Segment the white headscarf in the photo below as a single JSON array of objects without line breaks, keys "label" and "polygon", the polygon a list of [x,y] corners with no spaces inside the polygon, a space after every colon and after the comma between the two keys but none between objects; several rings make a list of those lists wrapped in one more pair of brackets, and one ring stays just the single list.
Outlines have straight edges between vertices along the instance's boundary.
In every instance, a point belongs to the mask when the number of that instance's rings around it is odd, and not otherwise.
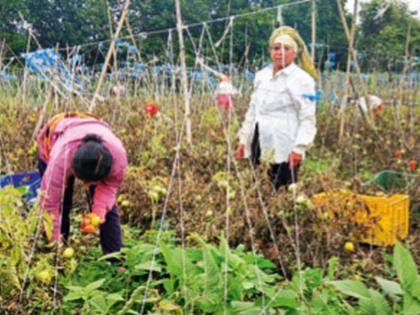
[{"label": "white headscarf", "polygon": [[282,44],[291,47],[297,54],[298,52],[298,46],[296,42],[290,35],[286,34],[281,34],[275,38],[273,44]]}]

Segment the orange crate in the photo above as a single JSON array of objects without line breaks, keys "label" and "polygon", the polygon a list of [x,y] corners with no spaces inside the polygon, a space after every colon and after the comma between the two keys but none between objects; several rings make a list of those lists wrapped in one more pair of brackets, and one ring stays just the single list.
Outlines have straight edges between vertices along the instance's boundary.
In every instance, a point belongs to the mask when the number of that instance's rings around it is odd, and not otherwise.
[{"label": "orange crate", "polygon": [[358,195],[350,193],[332,192],[316,194],[313,198],[314,204],[320,208],[326,211],[334,218],[334,213],[342,211],[347,211],[352,207],[352,221],[364,224],[367,233],[358,240],[364,243],[375,245],[393,245],[399,240],[405,239],[408,235],[409,229],[409,195],[376,196]]}]

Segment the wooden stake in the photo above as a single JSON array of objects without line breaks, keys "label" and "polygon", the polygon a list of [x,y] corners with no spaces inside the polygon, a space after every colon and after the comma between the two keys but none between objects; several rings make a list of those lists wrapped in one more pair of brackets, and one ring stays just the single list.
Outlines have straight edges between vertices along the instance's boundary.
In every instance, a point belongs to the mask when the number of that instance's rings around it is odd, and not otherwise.
[{"label": "wooden stake", "polygon": [[316,43],[316,0],[312,0],[312,38],[311,53],[311,57],[313,62],[315,61],[315,57],[316,51],[315,47]]},{"label": "wooden stake", "polygon": [[[109,31],[110,37],[113,38],[114,31],[113,28],[113,23],[111,7],[110,6],[109,1],[106,1],[107,6],[107,10]],[[112,51],[113,59],[113,67],[115,73],[117,70],[117,53],[115,47],[114,47]]]},{"label": "wooden stake", "polygon": [[91,112],[95,109],[96,103],[96,98],[99,94],[100,89],[101,89],[106,72],[112,55],[115,48],[115,42],[118,37],[120,33],[126,17],[130,3],[130,0],[126,0],[121,16],[121,17],[116,30],[112,38],[110,47],[107,54],[101,74],[98,81],[96,89],[91,101],[89,109],[89,112]]},{"label": "wooden stake", "polygon": [[175,0],[176,7],[177,27],[179,42],[180,55],[181,69],[181,83],[183,91],[184,99],[185,112],[186,124],[186,130],[187,140],[189,144],[192,144],[191,122],[190,117],[190,100],[189,96],[187,76],[185,54],[185,48],[183,34],[183,26],[181,14],[180,4],[180,0]]}]

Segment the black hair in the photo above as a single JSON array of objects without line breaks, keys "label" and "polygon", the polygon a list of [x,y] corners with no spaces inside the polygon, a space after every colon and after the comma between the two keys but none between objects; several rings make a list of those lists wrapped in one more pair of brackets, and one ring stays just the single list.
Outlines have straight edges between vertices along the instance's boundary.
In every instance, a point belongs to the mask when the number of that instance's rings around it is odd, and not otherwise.
[{"label": "black hair", "polygon": [[88,134],[83,138],[82,143],[77,150],[73,158],[72,163],[73,170],[76,177],[84,181],[90,182],[95,181],[100,181],[106,178],[111,170],[113,162],[112,156],[109,150],[104,146],[100,137],[94,134]]}]

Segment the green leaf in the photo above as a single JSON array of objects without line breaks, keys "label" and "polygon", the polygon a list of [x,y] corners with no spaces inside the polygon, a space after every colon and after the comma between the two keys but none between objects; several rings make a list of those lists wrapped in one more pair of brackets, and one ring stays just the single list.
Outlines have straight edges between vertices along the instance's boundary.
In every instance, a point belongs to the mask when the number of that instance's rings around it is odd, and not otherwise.
[{"label": "green leaf", "polygon": [[273,306],[280,307],[295,308],[299,307],[299,302],[297,296],[297,292],[296,292],[292,290],[284,290],[279,293],[275,299],[273,303]]},{"label": "green leaf", "polygon": [[170,250],[167,245],[162,242],[161,241],[160,248],[162,253],[164,257],[164,259],[167,265],[167,269],[170,274],[173,275],[180,277],[178,278],[183,278],[182,256],[182,252],[180,250],[172,248]]},{"label": "green leaf", "polygon": [[215,259],[212,254],[209,247],[205,246],[203,249],[204,268],[205,276],[205,292],[209,293],[210,292],[222,286],[222,276],[219,269]]},{"label": "green leaf", "polygon": [[398,295],[402,295],[403,293],[403,291],[399,283],[392,281],[387,280],[380,277],[375,277],[376,280],[384,292],[392,297],[394,297]]},{"label": "green leaf", "polygon": [[[160,273],[162,271],[162,267],[156,264],[158,263],[152,261],[148,261],[136,265],[134,269],[137,270],[142,270],[158,272]],[[152,264],[153,262],[153,266]]]},{"label": "green leaf", "polygon": [[174,293],[175,289],[174,290],[175,284],[175,280],[174,282],[173,278],[169,278],[167,279],[163,279],[162,282],[164,288],[167,294],[168,293],[170,295]]},{"label": "green leaf", "polygon": [[220,243],[219,250],[221,254],[225,256],[224,259],[227,259],[229,264],[235,271],[240,272],[246,264],[244,260],[239,256],[233,253],[232,252],[227,242],[224,238],[222,238]]},{"label": "green leaf", "polygon": [[370,289],[369,290],[370,296],[375,309],[375,314],[386,315],[392,315],[392,311],[391,308],[385,298],[378,292],[374,290]]},{"label": "green leaf", "polygon": [[214,294],[209,294],[205,296],[201,296],[201,297],[197,299],[197,303],[200,309],[208,313],[212,313],[212,315],[217,308],[217,301],[220,299]]},{"label": "green leaf", "polygon": [[249,281],[246,281],[242,283],[243,288],[246,290],[250,289],[255,287],[254,283]]},{"label": "green leaf", "polygon": [[90,283],[89,285],[84,288],[84,292],[85,291],[87,295],[88,294],[93,291],[101,287],[105,281],[105,279],[100,279],[100,280]]},{"label": "green leaf", "polygon": [[64,301],[72,301],[80,299],[83,299],[83,293],[84,293],[82,288],[80,287],[72,287],[74,288],[78,288],[78,290],[75,290],[70,292],[64,297]]},{"label": "green leaf", "polygon": [[[95,310],[99,311],[100,314],[106,314],[107,312],[107,304],[105,298],[103,294],[102,294],[95,296],[89,300],[89,304],[91,304],[94,308]],[[98,313],[96,312],[91,312],[94,313]]]},{"label": "green leaf", "polygon": [[335,281],[329,282],[333,285],[341,292],[345,294],[356,298],[365,299],[369,299],[370,295],[368,290],[366,286],[361,282],[353,280],[345,280],[341,281]]},{"label": "green leaf", "polygon": [[410,253],[407,249],[403,247],[401,243],[398,242],[395,247],[394,252],[394,262],[397,273],[401,283],[402,288],[405,290],[411,290],[416,279],[418,275],[417,267]]},{"label": "green leaf", "polygon": [[328,262],[328,269],[327,276],[328,280],[332,281],[334,278],[335,271],[338,264],[338,257],[334,256],[335,257],[330,258]]},{"label": "green leaf", "polygon": [[159,310],[161,310],[165,313],[168,312],[172,312],[177,311],[177,312],[181,311],[181,307],[173,302],[168,300],[163,300],[159,302],[158,305]]},{"label": "green leaf", "polygon": [[98,259],[98,261],[102,261],[107,260],[111,258],[115,258],[119,259],[122,258],[122,253],[120,252],[114,252],[112,253],[111,253],[104,255]]},{"label": "green leaf", "polygon": [[17,193],[18,191],[18,194],[23,195],[27,193],[28,191],[28,186],[21,186],[16,188],[15,189]]},{"label": "green leaf", "polygon": [[108,295],[107,296],[107,300],[120,301],[124,301],[124,299],[120,294],[116,293],[112,293]]},{"label": "green leaf", "polygon": [[403,303],[403,314],[406,315],[419,315],[420,313],[420,302],[413,298],[409,293],[405,292],[404,294]]},{"label": "green leaf", "polygon": [[420,276],[417,276],[416,280],[413,285],[413,288],[411,292],[411,295],[417,299],[419,302],[420,300]]},{"label": "green leaf", "polygon": [[360,307],[366,314],[371,315],[380,315],[375,312],[375,307],[373,302],[372,299],[368,298],[370,299],[361,299],[359,302]]},{"label": "green leaf", "polygon": [[253,302],[252,302],[232,301],[231,305],[232,305],[235,314],[248,315],[260,314],[261,310],[262,311],[261,307],[257,306],[256,306],[254,302]]}]

